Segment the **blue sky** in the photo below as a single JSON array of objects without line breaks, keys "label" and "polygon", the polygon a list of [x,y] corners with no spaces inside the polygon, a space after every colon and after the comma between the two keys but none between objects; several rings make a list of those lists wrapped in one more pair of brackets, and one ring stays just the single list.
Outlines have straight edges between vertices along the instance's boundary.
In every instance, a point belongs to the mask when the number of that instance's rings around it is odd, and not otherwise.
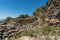
[{"label": "blue sky", "polygon": [[0,0],[0,19],[4,19],[8,16],[12,17],[16,17],[22,14],[27,14],[31,16],[32,14],[35,10],[37,8],[41,6],[45,5],[47,0]]}]

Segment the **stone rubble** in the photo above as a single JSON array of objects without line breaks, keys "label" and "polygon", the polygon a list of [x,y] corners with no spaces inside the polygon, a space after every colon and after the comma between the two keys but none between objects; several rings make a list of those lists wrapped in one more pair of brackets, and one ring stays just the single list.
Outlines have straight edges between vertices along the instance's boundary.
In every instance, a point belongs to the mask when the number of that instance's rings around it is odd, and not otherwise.
[{"label": "stone rubble", "polygon": [[[0,34],[3,40],[4,39],[7,40],[7,38],[11,37],[16,34],[16,35],[19,35],[22,32],[26,30],[32,30],[33,29],[34,30],[34,29],[39,29],[41,27],[41,25],[44,25],[44,26],[54,26],[54,27],[60,27],[60,0],[49,0],[46,6],[46,11],[45,14],[42,13],[42,14],[41,13],[38,16],[32,16],[24,19],[23,18],[16,18],[16,19],[12,19],[8,22],[6,24],[5,23],[2,23],[2,25],[0,26]],[[45,36],[41,36],[42,39],[41,40],[47,40],[45,39]],[[58,40],[60,40],[60,36],[57,37]],[[44,14],[45,16],[44,18],[42,18]],[[53,36],[51,40],[53,40],[54,37]],[[24,39],[21,39],[24,40]],[[25,39],[28,40],[28,39]],[[51,38],[51,37],[50,38]],[[6,38],[6,39],[5,38]],[[32,38],[33,39],[33,38]],[[35,40],[35,39],[34,40]]]}]

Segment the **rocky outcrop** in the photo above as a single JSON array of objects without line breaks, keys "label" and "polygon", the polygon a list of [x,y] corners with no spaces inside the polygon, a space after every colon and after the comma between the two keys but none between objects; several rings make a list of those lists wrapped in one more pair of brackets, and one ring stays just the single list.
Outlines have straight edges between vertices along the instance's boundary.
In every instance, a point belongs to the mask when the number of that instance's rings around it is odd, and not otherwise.
[{"label": "rocky outcrop", "polygon": [[[2,37],[4,39],[8,37],[9,38],[9,37],[13,37],[14,35],[18,35],[21,36],[20,34],[21,34],[21,32],[26,31],[26,30],[32,30],[33,29],[33,30],[39,27],[37,27],[38,25],[37,23],[38,23],[38,18],[34,16],[24,19],[22,17],[21,19],[17,18],[16,19],[11,19],[9,22],[6,23],[5,25],[4,23],[1,25],[1,29],[0,30]],[[33,28],[35,28],[33,29]]]},{"label": "rocky outcrop", "polygon": [[46,10],[47,10],[45,14],[42,14],[46,16],[45,17],[43,20],[44,24],[47,26],[57,26],[55,27],[60,26],[60,15],[59,17],[60,13],[60,0],[49,0],[46,5]]},{"label": "rocky outcrop", "polygon": [[13,36],[16,35],[22,36],[20,35],[21,33],[22,32],[28,30],[32,30],[41,29],[39,28],[43,25],[44,26],[49,26],[60,27],[60,0],[50,0],[47,2],[46,9],[45,8],[46,12],[42,13],[41,11],[40,14],[37,16],[33,16],[26,18],[18,18],[10,19],[10,21],[6,23],[2,23],[0,27],[0,32],[2,33],[0,33],[2,38],[4,39],[8,37],[8,38]]}]

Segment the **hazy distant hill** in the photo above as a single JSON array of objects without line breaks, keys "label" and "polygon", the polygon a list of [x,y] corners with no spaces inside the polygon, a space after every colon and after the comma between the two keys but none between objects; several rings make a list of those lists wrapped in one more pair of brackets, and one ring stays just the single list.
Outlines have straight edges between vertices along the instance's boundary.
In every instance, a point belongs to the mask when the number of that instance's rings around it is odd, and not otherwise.
[{"label": "hazy distant hill", "polygon": [[0,22],[4,21],[2,20],[4,19],[0,19]]}]

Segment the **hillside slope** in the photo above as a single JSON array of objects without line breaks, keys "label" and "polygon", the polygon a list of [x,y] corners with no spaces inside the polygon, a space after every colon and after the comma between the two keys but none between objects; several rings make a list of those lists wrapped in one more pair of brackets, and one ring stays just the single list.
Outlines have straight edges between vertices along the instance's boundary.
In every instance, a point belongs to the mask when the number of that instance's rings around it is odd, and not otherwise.
[{"label": "hillside slope", "polygon": [[[48,35],[49,34],[50,35],[49,31],[50,32],[52,32],[51,35],[55,35],[54,31],[55,32],[57,32],[53,30],[58,30],[58,29],[60,26],[60,0],[49,0],[46,5],[46,6],[41,7],[36,9],[36,11],[35,11],[33,16],[25,18],[12,18],[6,23],[1,24],[0,29],[1,35],[3,36],[1,36],[3,39],[13,37],[19,36],[17,37],[26,36],[30,36],[35,37],[39,34],[43,35],[42,34],[44,35],[46,33]],[[42,29],[43,27],[43,32],[41,31]],[[58,31],[59,32],[60,34],[60,31]],[[45,28],[46,30],[44,30]],[[45,32],[47,31],[47,33]],[[34,34],[33,35],[33,33],[34,33]]]}]

